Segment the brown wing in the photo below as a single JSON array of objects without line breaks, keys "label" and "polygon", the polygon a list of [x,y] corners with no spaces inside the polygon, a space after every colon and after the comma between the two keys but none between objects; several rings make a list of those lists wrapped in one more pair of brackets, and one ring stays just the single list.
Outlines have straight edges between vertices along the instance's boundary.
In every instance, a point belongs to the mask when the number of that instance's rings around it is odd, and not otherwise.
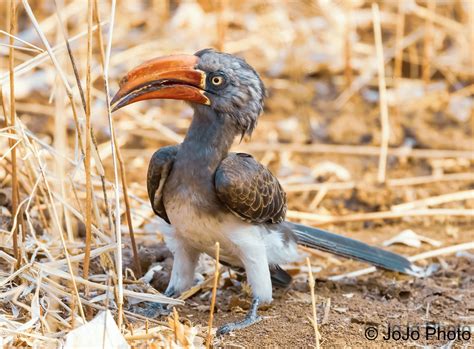
[{"label": "brown wing", "polygon": [[177,153],[179,148],[179,144],[174,146],[170,146],[164,147],[155,152],[152,157],[149,164],[147,176],[147,189],[150,202],[154,212],[156,214],[170,224],[163,202],[163,191],[164,185],[173,165]]},{"label": "brown wing", "polygon": [[253,223],[278,223],[284,220],[287,208],[286,195],[278,181],[269,170],[255,160],[251,155],[243,153],[230,153],[221,163],[218,168],[215,175],[215,186],[218,198],[235,214],[246,221]]}]

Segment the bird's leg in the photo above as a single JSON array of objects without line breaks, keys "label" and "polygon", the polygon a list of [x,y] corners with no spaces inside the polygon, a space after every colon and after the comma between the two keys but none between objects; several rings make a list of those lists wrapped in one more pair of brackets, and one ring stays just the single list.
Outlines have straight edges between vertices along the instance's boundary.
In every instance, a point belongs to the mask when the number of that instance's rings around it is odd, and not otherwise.
[{"label": "bird's leg", "polygon": [[[247,314],[243,320],[237,322],[226,324],[218,329],[217,335],[221,335],[226,334],[232,331],[242,329],[258,322],[262,319],[257,313],[258,308],[261,303],[270,303],[272,299],[272,286],[265,244],[260,239],[242,239],[242,235],[236,235],[234,241],[239,248],[240,256],[246,272],[248,281],[252,289],[253,299],[252,304]],[[246,234],[251,236],[253,234]]]},{"label": "bird's leg", "polygon": [[262,319],[257,313],[258,308],[259,304],[259,298],[254,298],[252,302],[251,306],[248,312],[243,320],[226,324],[220,327],[217,331],[217,336],[227,334],[233,331],[242,329],[252,325],[258,322]]},{"label": "bird's leg", "polygon": [[[174,258],[170,281],[164,295],[168,297],[175,297],[180,295],[185,290],[191,287],[194,281],[194,272],[200,253],[184,244],[186,243],[173,239],[173,241],[167,241],[167,244],[171,245]],[[155,318],[162,315],[168,315],[170,312],[167,305],[154,302],[145,302],[146,306],[145,308],[135,308],[134,312],[150,318]]]}]

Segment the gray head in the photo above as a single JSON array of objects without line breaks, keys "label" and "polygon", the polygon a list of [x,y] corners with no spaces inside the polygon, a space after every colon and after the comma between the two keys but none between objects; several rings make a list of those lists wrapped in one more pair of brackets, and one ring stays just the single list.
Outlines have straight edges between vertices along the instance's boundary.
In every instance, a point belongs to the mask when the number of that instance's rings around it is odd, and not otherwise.
[{"label": "gray head", "polygon": [[195,55],[176,55],[157,58],[144,63],[130,71],[122,80],[120,84],[120,89],[111,101],[114,110],[135,102],[147,99],[178,99],[188,101],[197,110],[211,111],[207,108],[212,109],[218,117],[228,118],[235,127],[235,132],[239,134],[251,134],[263,109],[263,103],[265,95],[265,88],[260,78],[253,68],[242,59],[235,56],[210,49],[198,51]]},{"label": "gray head", "polygon": [[209,107],[213,109],[219,116],[231,118],[240,133],[250,135],[256,126],[257,120],[263,110],[264,99],[265,95],[265,88],[263,83],[256,71],[243,59],[229,54],[216,51],[212,49],[204,49],[194,54],[200,58],[196,67],[206,73],[205,94],[209,99],[210,103]]}]

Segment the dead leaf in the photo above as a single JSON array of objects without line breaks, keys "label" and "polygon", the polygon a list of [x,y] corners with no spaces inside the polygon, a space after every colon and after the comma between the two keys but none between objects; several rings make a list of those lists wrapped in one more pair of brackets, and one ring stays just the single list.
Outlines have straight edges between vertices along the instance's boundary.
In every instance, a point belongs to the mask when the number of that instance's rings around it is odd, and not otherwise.
[{"label": "dead leaf", "polygon": [[408,229],[403,231],[396,236],[388,240],[384,241],[383,246],[389,246],[396,243],[403,244],[408,246],[417,248],[421,247],[421,243],[424,242],[432,245],[433,246],[438,247],[442,245],[442,242],[423,236],[417,234],[413,231]]}]

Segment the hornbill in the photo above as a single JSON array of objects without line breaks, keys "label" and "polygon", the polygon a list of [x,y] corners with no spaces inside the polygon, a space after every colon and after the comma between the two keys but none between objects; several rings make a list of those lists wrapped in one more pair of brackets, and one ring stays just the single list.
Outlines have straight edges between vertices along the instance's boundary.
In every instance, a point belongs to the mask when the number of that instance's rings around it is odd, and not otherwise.
[{"label": "hornbill", "polygon": [[[323,230],[285,221],[287,202],[285,193],[275,176],[249,154],[228,152],[235,138],[251,134],[263,109],[265,86],[256,71],[241,58],[211,49],[204,49],[192,55],[172,55],[151,60],[131,70],[121,81],[119,90],[111,102],[114,111],[132,103],[148,99],[175,99],[187,101],[195,111],[185,138],[181,144],[162,148],[154,153],[149,164],[147,180],[148,195],[154,212],[173,227],[164,239],[174,256],[171,278],[165,294],[173,297],[192,286],[196,264],[201,253],[213,256],[216,242],[220,243],[220,262],[245,270],[253,295],[252,306],[244,320],[219,327],[218,335],[246,327],[260,320],[257,311],[259,304],[272,302],[272,284],[288,285],[292,279],[279,265],[299,259],[298,244],[366,262],[381,268],[419,276],[419,269],[402,256]],[[147,315],[157,315],[160,308],[158,304],[148,307]]]}]

